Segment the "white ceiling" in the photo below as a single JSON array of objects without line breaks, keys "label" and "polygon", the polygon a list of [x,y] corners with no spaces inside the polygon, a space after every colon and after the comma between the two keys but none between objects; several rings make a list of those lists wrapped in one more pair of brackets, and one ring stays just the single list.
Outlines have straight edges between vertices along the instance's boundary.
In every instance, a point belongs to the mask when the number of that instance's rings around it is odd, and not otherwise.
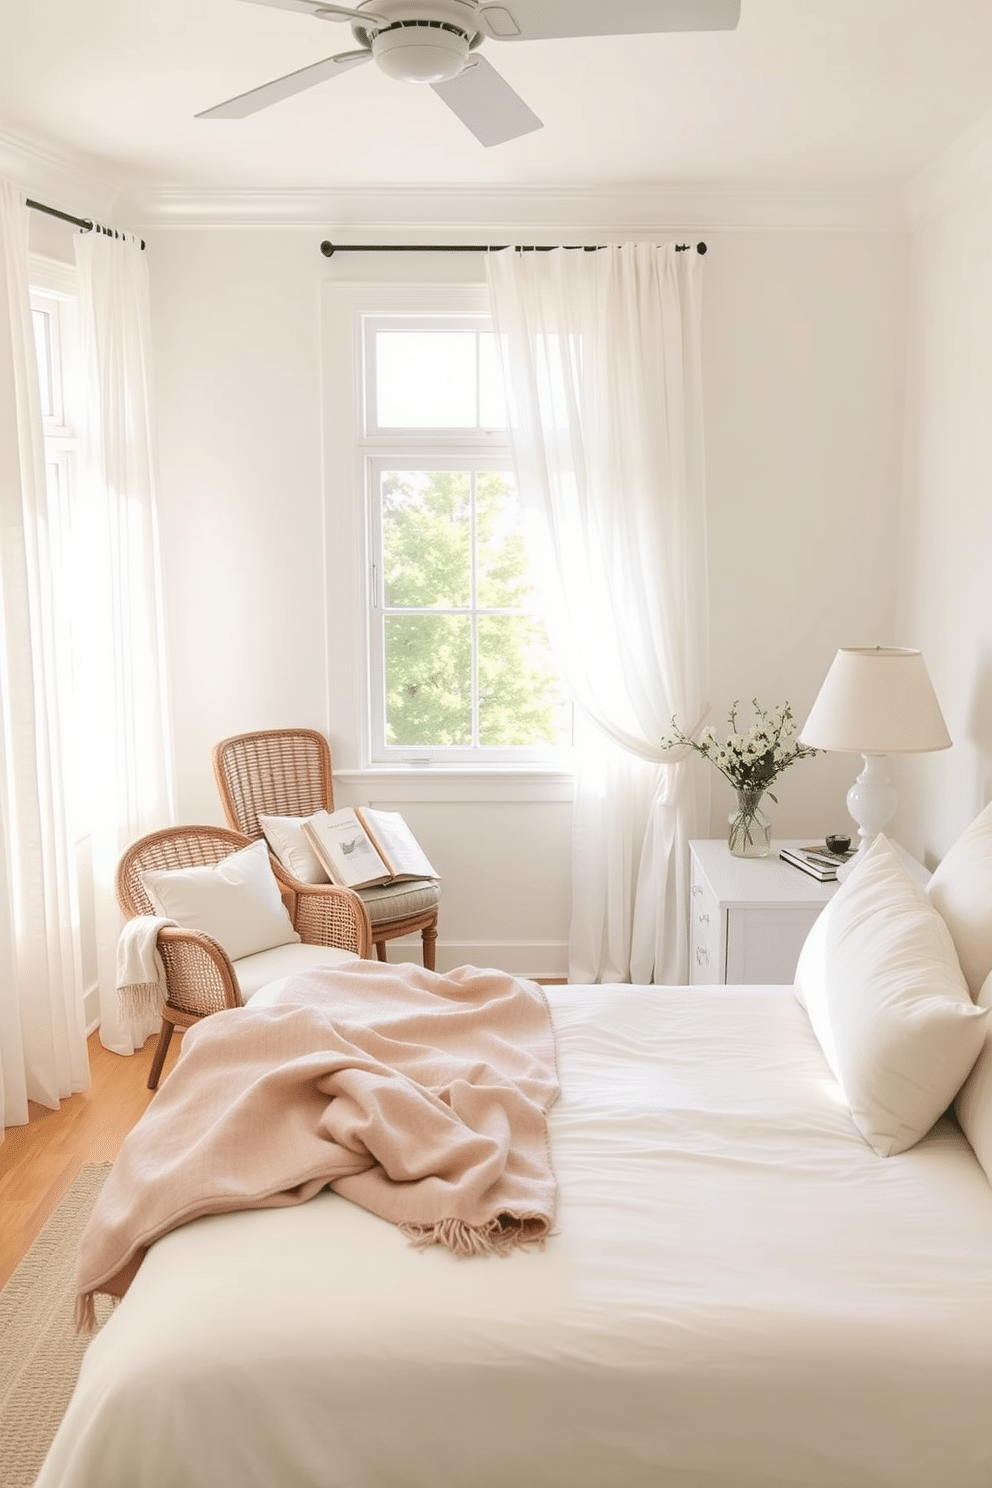
[{"label": "white ceiling", "polygon": [[393,82],[367,65],[241,121],[194,119],[197,111],[354,44],[348,28],[241,0],[0,0],[0,135],[58,160],[69,160],[147,200],[162,189],[204,193],[425,187],[470,189],[701,188],[729,191],[896,192],[992,110],[992,0],[744,0],[737,31],[484,45],[484,53],[544,121],[544,130],[492,149],[483,149],[428,88]]}]

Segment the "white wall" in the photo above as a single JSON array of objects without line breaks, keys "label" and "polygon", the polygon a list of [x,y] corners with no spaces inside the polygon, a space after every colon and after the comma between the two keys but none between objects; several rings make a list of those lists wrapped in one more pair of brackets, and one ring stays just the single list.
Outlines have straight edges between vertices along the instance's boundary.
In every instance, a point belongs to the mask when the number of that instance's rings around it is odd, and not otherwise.
[{"label": "white wall", "polygon": [[[992,199],[987,168],[980,159],[976,180],[933,204],[913,235],[910,370],[907,428],[907,517],[901,602],[907,632],[923,648],[954,744],[950,751],[913,763],[912,782],[919,786],[904,841],[932,867],[992,795],[992,370]],[[931,203],[939,182],[927,182]]]},{"label": "white wall", "polygon": [[[148,230],[159,412],[162,520],[176,724],[180,812],[184,820],[220,820],[208,759],[214,740],[245,728],[305,723],[328,731],[337,757],[349,766],[359,758],[353,725],[325,694],[331,648],[355,646],[361,617],[336,617],[332,635],[325,622],[324,553],[355,520],[349,511],[324,513],[324,461],[334,462],[337,451],[321,447],[320,281],[355,276],[356,262],[322,259],[316,229],[253,228]],[[719,721],[735,698],[791,702],[802,719],[839,644],[907,641],[895,631],[909,244],[901,233],[710,233],[704,289],[704,350],[711,576],[712,704]],[[501,792],[483,780],[468,789],[446,778],[362,782],[349,772],[339,786],[342,801],[371,799],[403,810],[445,879],[438,965],[499,959],[514,971],[562,975],[567,941],[570,826],[567,789],[526,781]],[[847,821],[844,794],[856,771],[850,759],[819,757],[782,776],[774,818],[777,835],[821,834]],[[370,264],[375,276],[453,276],[452,262],[428,258]],[[729,789],[715,779],[711,830],[720,834],[730,803]],[[454,272],[466,280],[481,277],[481,264],[465,255]]]},{"label": "white wall", "polygon": [[[704,296],[704,367],[709,522],[712,702],[716,720],[724,720],[732,701],[790,702],[801,725],[839,645],[901,644],[894,625],[901,476],[908,241],[898,234],[731,234],[711,240]],[[780,804],[770,809],[777,836],[816,836],[851,827],[844,799],[861,761],[848,757],[820,755],[785,772],[774,789]],[[733,796],[722,780],[713,792],[712,835],[721,833]]]}]

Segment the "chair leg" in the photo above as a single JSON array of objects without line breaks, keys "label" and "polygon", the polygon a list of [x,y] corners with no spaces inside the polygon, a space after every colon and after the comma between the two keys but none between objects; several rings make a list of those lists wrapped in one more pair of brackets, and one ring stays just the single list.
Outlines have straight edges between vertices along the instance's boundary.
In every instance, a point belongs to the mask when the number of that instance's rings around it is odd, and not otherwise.
[{"label": "chair leg", "polygon": [[171,1020],[163,1019],[160,1035],[153,1059],[146,1087],[151,1090],[155,1090],[157,1086],[175,1027]]},{"label": "chair leg", "polygon": [[435,970],[435,966],[437,931],[437,926],[436,922],[422,930],[422,948],[423,964],[426,969]]},{"label": "chair leg", "polygon": [[380,962],[386,962],[388,958],[386,952],[386,941],[375,941],[375,947],[377,958]]}]

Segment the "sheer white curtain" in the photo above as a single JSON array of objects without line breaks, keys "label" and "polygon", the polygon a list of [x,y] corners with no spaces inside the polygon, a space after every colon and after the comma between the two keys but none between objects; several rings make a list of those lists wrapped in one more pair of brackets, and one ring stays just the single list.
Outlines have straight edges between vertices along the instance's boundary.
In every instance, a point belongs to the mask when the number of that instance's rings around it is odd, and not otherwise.
[{"label": "sheer white curtain", "polygon": [[535,574],[546,599],[548,628],[579,710],[572,867],[573,897],[569,978],[579,982],[619,980],[677,983],[687,980],[686,842],[703,825],[706,787],[687,762],[668,762],[658,746],[674,715],[688,732],[704,717],[708,666],[705,512],[700,359],[701,256],[669,246],[626,244],[594,252],[496,253],[487,256],[490,297],[511,403],[511,438]]},{"label": "sheer white curtain", "polygon": [[146,257],[137,239],[92,233],[76,237],[84,407],[79,487],[80,529],[85,545],[82,567],[89,603],[80,606],[80,677],[87,714],[82,728],[89,742],[87,774],[102,1043],[115,1052],[128,1055],[159,1027],[158,1017],[125,1015],[116,994],[116,949],[121,922],[114,890],[115,869],[123,848],[136,837],[174,821],[174,786],[156,501],[149,291]]},{"label": "sheer white curtain", "polygon": [[59,515],[51,504],[46,479],[39,388],[28,287],[28,211],[23,193],[8,182],[0,182],[0,580],[0,981],[0,1084],[5,1126],[28,1121],[28,1099],[54,1109],[62,1098],[89,1085],[79,950],[79,914],[63,784],[65,775],[62,753],[67,616],[64,607],[67,554]]}]

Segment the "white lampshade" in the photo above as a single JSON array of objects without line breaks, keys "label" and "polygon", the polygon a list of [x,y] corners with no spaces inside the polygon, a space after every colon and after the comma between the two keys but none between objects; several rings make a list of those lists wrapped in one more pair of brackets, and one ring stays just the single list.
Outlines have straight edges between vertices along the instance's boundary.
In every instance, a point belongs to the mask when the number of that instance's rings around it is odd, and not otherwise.
[{"label": "white lampshade", "polygon": [[[899,799],[886,770],[885,756],[892,753],[930,752],[950,747],[951,740],[921,653],[910,649],[877,647],[873,648],[842,648],[836,654],[800,736],[801,742],[821,750],[863,754],[865,766],[847,795],[848,810],[859,827],[858,859],[862,857],[895,813]],[[838,878],[844,878],[854,862],[839,867]]]},{"label": "white lampshade", "polygon": [[937,751],[949,747],[952,743],[921,653],[911,649],[878,647],[870,648],[842,648],[836,654],[800,736],[802,742],[821,750],[880,755]]}]

